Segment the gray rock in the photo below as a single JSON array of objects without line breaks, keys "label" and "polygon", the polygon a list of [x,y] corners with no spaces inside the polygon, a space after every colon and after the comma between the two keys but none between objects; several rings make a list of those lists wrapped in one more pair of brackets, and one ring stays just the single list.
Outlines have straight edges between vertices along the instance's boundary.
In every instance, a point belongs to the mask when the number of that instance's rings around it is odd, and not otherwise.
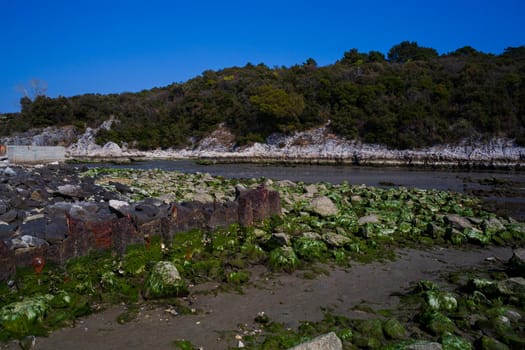
[{"label": "gray rock", "polygon": [[521,277],[514,277],[508,279],[497,282],[497,289],[500,294],[508,296],[517,296],[525,299],[525,278]]},{"label": "gray rock", "polygon": [[313,197],[318,192],[317,187],[315,184],[310,184],[305,187],[305,190],[307,197]]},{"label": "gray rock", "polygon": [[465,229],[469,228],[473,228],[473,227],[470,221],[466,218],[459,215],[453,214],[449,214],[445,216],[445,222],[454,228],[460,231],[462,231]]},{"label": "gray rock", "polygon": [[309,239],[316,240],[320,240],[322,239],[321,235],[315,232],[304,232],[300,235],[302,236]]},{"label": "gray rock", "polygon": [[204,203],[214,202],[214,197],[208,193],[202,192],[198,192],[193,195],[191,199],[194,201]]},{"label": "gray rock", "polygon": [[290,350],[342,350],[342,343],[341,341],[334,332],[330,332],[330,333],[323,335],[317,337],[307,342],[301,344],[289,349]]},{"label": "gray rock", "polygon": [[4,222],[0,222],[0,240],[6,240],[11,238],[11,237],[14,233],[14,227]]},{"label": "gray rock", "polygon": [[310,209],[315,213],[323,217],[333,216],[337,214],[338,213],[338,209],[337,208],[331,199],[325,196],[321,197],[318,197],[313,199],[310,205]]},{"label": "gray rock", "polygon": [[65,185],[61,185],[57,187],[57,189],[56,193],[59,195],[72,198],[84,198],[85,195],[81,187],[82,186],[76,185],[67,184]]},{"label": "gray rock", "polygon": [[49,243],[45,240],[34,236],[28,235],[24,235],[20,237],[20,240],[27,244],[28,247],[38,247],[40,248],[44,247],[49,246]]},{"label": "gray rock", "polygon": [[44,236],[45,240],[51,243],[56,243],[64,240],[68,231],[67,222],[65,216],[59,220],[55,220],[45,226]]},{"label": "gray rock", "polygon": [[3,171],[3,173],[5,176],[9,176],[13,177],[17,175],[17,172],[11,168],[10,167],[6,167]]},{"label": "gray rock", "polygon": [[39,238],[43,238],[45,230],[46,220],[43,214],[37,214],[26,217],[20,227],[19,235],[27,235],[34,236]]},{"label": "gray rock", "polygon": [[4,214],[0,215],[0,221],[3,221],[7,223],[11,223],[16,220],[18,216],[18,212],[16,210],[12,209],[10,210]]},{"label": "gray rock", "polygon": [[374,214],[372,214],[370,215],[364,216],[359,218],[358,220],[358,224],[360,225],[364,225],[370,223],[379,223],[379,221],[380,221],[378,216]]},{"label": "gray rock", "polygon": [[492,217],[485,221],[484,221],[483,225],[486,231],[495,232],[505,231],[505,227],[501,222],[501,221],[496,218]]},{"label": "gray rock", "polygon": [[109,208],[121,216],[126,216],[131,213],[133,209],[130,205],[130,204],[124,201],[116,200],[109,200]]},{"label": "gray rock", "polygon": [[340,247],[344,246],[344,245],[352,242],[352,241],[349,237],[339,234],[332,232],[328,232],[323,236],[323,240],[328,244],[334,247]]},{"label": "gray rock", "polygon": [[431,342],[421,341],[422,342],[417,342],[413,344],[407,345],[406,349],[409,350],[442,350],[442,345],[439,343],[435,342]]},{"label": "gray rock", "polygon": [[0,200],[0,215],[2,215],[6,213],[8,209],[8,207],[6,203],[4,201]]}]

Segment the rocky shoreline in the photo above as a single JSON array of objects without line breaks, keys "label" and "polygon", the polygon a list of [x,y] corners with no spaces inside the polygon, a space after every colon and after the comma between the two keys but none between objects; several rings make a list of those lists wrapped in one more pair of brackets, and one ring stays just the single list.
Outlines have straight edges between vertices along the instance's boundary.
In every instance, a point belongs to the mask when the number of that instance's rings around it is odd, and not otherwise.
[{"label": "rocky shoreline", "polygon": [[[53,329],[74,325],[78,318],[117,303],[125,303],[130,310],[118,317],[124,323],[133,322],[145,301],[160,303],[175,316],[181,313],[199,314],[190,301],[197,296],[199,286],[213,284],[212,294],[223,290],[240,291],[260,279],[263,292],[271,274],[290,274],[303,269],[304,278],[315,278],[320,272],[317,263],[337,265],[351,269],[351,264],[384,260],[395,257],[394,250],[399,248],[453,246],[469,249],[476,247],[522,245],[525,240],[525,225],[511,218],[500,217],[483,209],[475,198],[445,191],[399,188],[385,189],[345,184],[313,183],[265,180],[262,188],[259,179],[228,179],[201,173],[189,174],[151,170],[80,168],[65,164],[34,167],[4,167],[0,173],[0,226],[2,236],[0,256],[4,282],[0,283],[0,341],[16,338],[34,340],[33,335],[45,335]],[[520,324],[510,322],[504,335],[499,335],[499,326],[485,315],[483,300],[470,307],[485,323],[464,324],[454,310],[437,308],[420,319],[405,320],[412,330],[410,338],[445,346],[449,332],[455,332],[457,340],[467,344],[483,341],[483,335],[511,346],[524,344],[515,338],[524,332]],[[481,291],[489,298],[499,298],[521,318],[524,313],[523,277],[510,277],[512,272],[495,276],[475,287],[476,299]],[[370,338],[360,322],[348,320],[341,324],[329,324],[347,347],[369,349],[368,344],[400,346],[408,334],[385,339],[378,334]],[[275,348],[288,348],[320,333],[312,330],[308,337],[288,332],[276,338],[294,336]],[[261,316],[258,320],[270,340],[280,328]],[[429,289],[439,301],[443,291],[426,283],[421,298],[427,298]],[[518,275],[522,275],[522,250],[516,250]],[[375,321],[374,328],[390,327],[392,322],[398,327],[402,324],[398,320],[387,323]],[[240,337],[246,344],[256,344],[260,340]],[[263,270],[261,278],[254,278],[254,269]],[[446,293],[442,296],[448,302],[452,297]]]},{"label": "rocky shoreline", "polygon": [[144,151],[134,149],[132,145],[109,142],[104,145],[97,145],[95,140],[98,130],[111,128],[113,120],[109,120],[96,129],[89,128],[82,134],[77,134],[73,128],[47,128],[41,131],[34,131],[0,140],[0,144],[49,145],[61,144],[67,146],[67,155],[70,160],[93,161],[110,160],[120,162],[149,159],[196,159],[205,162],[225,162],[232,163],[246,162],[308,164],[341,164],[371,166],[398,166],[444,168],[472,168],[521,170],[525,165],[525,147],[517,146],[513,140],[498,138],[487,140],[473,138],[464,140],[456,145],[438,145],[422,149],[402,150],[389,149],[384,146],[343,139],[331,133],[327,126],[294,133],[290,135],[276,134],[270,135],[264,143],[256,143],[240,147],[235,143],[234,136],[228,129],[222,126],[203,139],[194,142],[187,148]]}]

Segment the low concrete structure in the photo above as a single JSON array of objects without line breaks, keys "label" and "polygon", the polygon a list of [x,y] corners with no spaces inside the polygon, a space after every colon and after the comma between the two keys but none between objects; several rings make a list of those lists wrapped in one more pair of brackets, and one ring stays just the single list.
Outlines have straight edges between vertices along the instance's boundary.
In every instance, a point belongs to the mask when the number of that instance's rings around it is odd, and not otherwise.
[{"label": "low concrete structure", "polygon": [[65,161],[65,155],[66,151],[65,147],[59,146],[25,146],[7,145],[7,157],[9,162],[15,164],[17,163],[22,164],[32,164],[56,162],[56,161],[61,162]]}]

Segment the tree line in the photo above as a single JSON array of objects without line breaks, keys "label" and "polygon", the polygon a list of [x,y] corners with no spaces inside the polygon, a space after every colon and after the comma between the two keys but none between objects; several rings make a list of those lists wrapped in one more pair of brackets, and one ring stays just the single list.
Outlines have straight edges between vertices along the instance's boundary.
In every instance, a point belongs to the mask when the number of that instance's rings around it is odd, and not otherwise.
[{"label": "tree line", "polygon": [[97,142],[126,142],[140,149],[166,148],[186,145],[207,135],[222,123],[234,133],[238,146],[264,140],[271,132],[289,133],[329,123],[333,132],[347,138],[402,149],[457,142],[466,138],[508,137],[516,139],[518,144],[525,145],[525,46],[507,48],[499,55],[484,53],[468,46],[440,56],[435,49],[420,46],[415,42],[405,41],[392,47],[386,55],[377,51],[364,53],[352,48],[333,64],[320,67],[312,57],[300,64],[289,67],[269,67],[263,64],[204,71],[201,75],[184,82],[134,93],[100,95],[96,94],[52,98],[42,95],[21,98],[21,113],[0,115],[1,135],[37,127],[73,125],[80,130],[98,125],[113,115],[118,121],[111,129],[99,132]]}]

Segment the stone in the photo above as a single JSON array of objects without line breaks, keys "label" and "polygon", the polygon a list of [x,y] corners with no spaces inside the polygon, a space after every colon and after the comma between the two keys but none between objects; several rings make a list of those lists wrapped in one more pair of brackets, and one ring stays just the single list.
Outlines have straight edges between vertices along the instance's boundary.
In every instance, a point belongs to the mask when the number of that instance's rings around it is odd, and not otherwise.
[{"label": "stone", "polygon": [[0,221],[7,222],[5,223],[10,223],[14,222],[17,218],[18,216],[18,212],[14,209],[12,209],[1,215],[0,216]]},{"label": "stone", "polygon": [[455,229],[460,230],[458,231],[463,231],[466,229],[472,229],[473,227],[470,221],[466,218],[456,214],[449,214],[444,217],[446,223]]},{"label": "stone", "polygon": [[57,189],[56,194],[57,194],[64,197],[69,198],[83,199],[85,196],[85,194],[80,185],[77,185],[67,184],[65,185],[61,185],[57,187]]},{"label": "stone", "polygon": [[314,195],[318,193],[317,186],[315,184],[311,184],[306,186],[305,187],[305,192],[307,197],[313,197]]},{"label": "stone", "polygon": [[515,276],[521,277],[525,277],[525,249],[523,248],[518,248],[520,249],[515,249],[511,258],[508,263],[508,265],[509,273]]},{"label": "stone", "polygon": [[15,227],[4,222],[0,222],[0,240],[6,240],[11,238],[15,232]]},{"label": "stone", "polygon": [[328,232],[322,237],[325,242],[329,245],[335,247],[342,247],[347,244],[351,243],[352,241],[349,237],[339,234],[332,232]]},{"label": "stone", "polygon": [[213,196],[208,193],[202,192],[197,192],[192,196],[192,200],[197,202],[206,203],[212,202],[215,200]]},{"label": "stone", "polygon": [[482,350],[509,350],[509,347],[505,344],[493,338],[487,336],[483,336],[479,342],[480,343],[480,347],[478,347]]},{"label": "stone", "polygon": [[113,200],[109,200],[108,205],[110,209],[118,215],[122,217],[122,216],[126,216],[133,212],[133,209],[128,202],[118,200],[114,200],[112,199]]},{"label": "stone", "polygon": [[342,350],[342,343],[341,341],[334,332],[330,332],[330,333],[319,336],[307,342],[301,344],[289,349],[290,350]]},{"label": "stone", "polygon": [[167,297],[178,297],[187,295],[187,288],[176,267],[171,261],[158,261],[153,267],[146,279],[144,286],[144,298],[151,299]]},{"label": "stone", "polygon": [[4,241],[0,240],[0,281],[3,281],[11,277],[16,271],[14,260],[14,254],[12,250],[8,247]]},{"label": "stone", "polygon": [[442,346],[440,343],[434,342],[423,341],[419,341],[412,344],[407,345],[405,349],[408,350],[442,350]]},{"label": "stone", "polygon": [[43,248],[49,246],[49,244],[46,240],[38,238],[33,236],[28,235],[24,235],[20,237],[21,241],[25,242],[28,246],[29,247],[36,247]]},{"label": "stone", "polygon": [[498,292],[502,295],[509,296],[516,296],[521,298],[525,301],[525,278],[521,277],[513,277],[497,282],[497,288]]},{"label": "stone", "polygon": [[378,216],[374,214],[369,215],[358,218],[358,224],[361,225],[363,225],[371,223],[379,223],[380,221]]},{"label": "stone", "polygon": [[268,250],[272,250],[279,247],[286,246],[291,246],[291,241],[290,236],[286,234],[281,232],[276,232],[278,233],[272,233],[271,237],[262,245]]},{"label": "stone", "polygon": [[13,177],[17,175],[17,172],[11,168],[9,167],[7,167],[3,169],[3,174],[6,176]]},{"label": "stone", "polygon": [[386,337],[390,339],[394,339],[398,340],[401,339],[405,339],[407,335],[405,327],[396,319],[395,318],[391,318],[384,322],[383,327],[383,331]]},{"label": "stone", "polygon": [[336,206],[330,198],[324,196],[322,197],[318,197],[313,199],[310,204],[310,208],[312,212],[320,216],[325,217],[333,216],[337,215],[338,211]]},{"label": "stone", "polygon": [[443,349],[444,350],[472,350],[472,344],[467,340],[461,337],[454,335],[450,333],[445,333],[441,338],[441,342]]},{"label": "stone", "polygon": [[19,231],[20,235],[29,235],[41,238],[44,238],[45,228],[46,224],[46,220],[43,214],[38,214],[29,217],[25,219],[21,226]]}]

